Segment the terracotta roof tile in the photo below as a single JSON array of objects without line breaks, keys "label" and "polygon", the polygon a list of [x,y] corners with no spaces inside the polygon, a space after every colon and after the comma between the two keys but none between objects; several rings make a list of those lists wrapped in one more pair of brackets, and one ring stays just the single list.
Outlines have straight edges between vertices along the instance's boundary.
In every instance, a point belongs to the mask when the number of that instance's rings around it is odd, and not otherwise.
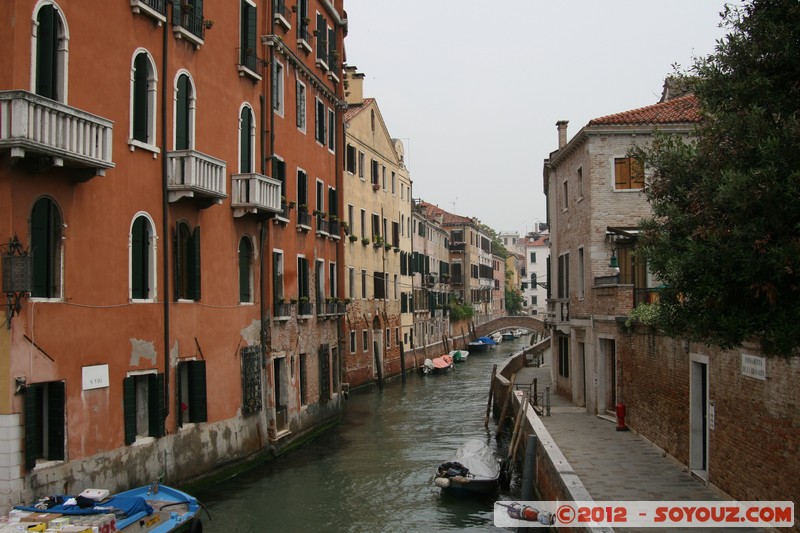
[{"label": "terracotta roof tile", "polygon": [[640,125],[661,124],[694,123],[701,121],[699,101],[694,94],[683,96],[645,107],[593,119],[589,122],[588,126],[605,125]]},{"label": "terracotta roof tile", "polygon": [[373,98],[366,98],[359,104],[349,104],[347,110],[344,115],[344,121],[347,122],[353,118],[364,109],[376,100]]},{"label": "terracotta roof tile", "polygon": [[425,209],[429,217],[441,215],[443,224],[467,224],[472,223],[472,219],[458,215],[450,213],[437,206],[424,201],[421,201],[419,205]]}]

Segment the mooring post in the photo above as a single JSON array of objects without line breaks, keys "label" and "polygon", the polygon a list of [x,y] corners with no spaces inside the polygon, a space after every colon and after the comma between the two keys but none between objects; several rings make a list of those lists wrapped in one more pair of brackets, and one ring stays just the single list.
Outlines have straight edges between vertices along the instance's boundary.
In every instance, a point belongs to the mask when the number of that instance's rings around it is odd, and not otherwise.
[{"label": "mooring post", "polygon": [[406,370],[405,357],[404,346],[402,342],[400,342],[400,353],[401,371],[402,383],[406,383]]},{"label": "mooring post", "polygon": [[486,411],[485,418],[485,429],[488,429],[488,425],[493,396],[494,387],[495,379],[497,368],[497,364],[494,364],[492,369],[490,385],[489,394]]},{"label": "mooring post", "polygon": [[534,378],[533,381],[533,399],[534,397],[533,405],[536,406],[538,405],[538,378]]},{"label": "mooring post", "polygon": [[551,412],[550,405],[550,386],[546,386],[545,396],[545,400],[546,416],[550,416]]},{"label": "mooring post", "polygon": [[501,429],[504,423],[504,419],[509,406],[511,403],[511,397],[513,393],[514,389],[514,385],[516,376],[515,372],[511,377],[507,392],[506,398],[501,413],[500,418],[498,422],[498,428]]}]

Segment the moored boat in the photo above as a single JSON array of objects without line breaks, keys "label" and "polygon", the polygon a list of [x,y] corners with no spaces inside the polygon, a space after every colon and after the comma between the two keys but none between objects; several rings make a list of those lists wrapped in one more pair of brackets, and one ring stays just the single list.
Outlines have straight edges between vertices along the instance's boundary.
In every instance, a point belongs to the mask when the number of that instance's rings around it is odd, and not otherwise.
[{"label": "moored boat", "polygon": [[454,358],[448,354],[443,355],[432,359],[429,358],[425,360],[421,369],[424,374],[437,373],[443,373],[454,367]]},{"label": "moored boat", "polygon": [[472,353],[484,352],[488,351],[490,345],[481,341],[477,340],[476,341],[472,341],[468,343],[469,352]]},{"label": "moored boat", "polygon": [[517,338],[514,331],[510,330],[506,330],[502,335],[503,340],[513,340]]},{"label": "moored boat", "polygon": [[62,496],[50,496],[31,506],[16,506],[10,513],[9,522],[43,523],[45,528],[79,532],[110,531],[168,533],[202,533],[202,523],[199,516],[201,505],[195,498],[180,490],[155,482],[151,485],[140,487],[112,495],[105,489],[87,489],[76,497]]},{"label": "moored boat", "polygon": [[469,352],[466,350],[454,350],[448,353],[453,358],[454,362],[465,362],[469,356]]},{"label": "moored boat", "polygon": [[445,491],[457,493],[490,493],[497,490],[501,471],[500,463],[489,446],[480,440],[470,439],[456,450],[451,459],[440,464],[437,469],[434,483]]}]

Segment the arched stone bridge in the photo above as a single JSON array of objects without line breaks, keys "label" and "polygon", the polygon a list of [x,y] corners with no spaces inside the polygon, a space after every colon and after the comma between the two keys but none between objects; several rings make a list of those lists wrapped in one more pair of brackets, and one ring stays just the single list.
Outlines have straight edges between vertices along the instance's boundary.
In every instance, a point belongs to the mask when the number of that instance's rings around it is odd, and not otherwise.
[{"label": "arched stone bridge", "polygon": [[513,329],[522,328],[537,332],[541,335],[547,334],[547,329],[543,320],[537,317],[525,316],[503,316],[482,324],[475,326],[476,337],[487,336],[506,329]]}]

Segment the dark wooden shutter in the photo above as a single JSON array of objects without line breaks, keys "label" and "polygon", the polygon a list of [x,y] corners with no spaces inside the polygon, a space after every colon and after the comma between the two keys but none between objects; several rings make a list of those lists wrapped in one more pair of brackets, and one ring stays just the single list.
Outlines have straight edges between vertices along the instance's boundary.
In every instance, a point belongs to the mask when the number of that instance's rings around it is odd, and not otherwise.
[{"label": "dark wooden shutter", "polygon": [[164,436],[164,374],[160,373],[158,374],[148,374],[148,401],[149,435],[156,438]]},{"label": "dark wooden shutter", "polygon": [[173,238],[173,253],[174,287],[174,297],[176,301],[180,299],[182,295],[181,282],[181,271],[182,263],[184,259],[183,255],[181,233],[181,223],[178,223],[175,227]]},{"label": "dark wooden shutter", "polygon": [[176,150],[185,150],[190,148],[189,135],[189,116],[190,112],[189,105],[189,95],[190,85],[188,77],[184,74],[178,78],[178,90],[176,106],[175,127]]},{"label": "dark wooden shutter", "polygon": [[319,352],[319,367],[320,389],[320,402],[327,402],[330,398],[330,374],[329,345],[321,345]]},{"label": "dark wooden shutter", "polygon": [[[280,264],[281,254],[277,252],[273,252],[272,271],[273,285],[272,283],[273,291],[273,297],[274,305],[277,306],[279,299],[284,297],[283,288],[283,275],[280,269]],[[276,312],[272,314],[276,317]]]},{"label": "dark wooden shutter", "polygon": [[189,421],[194,423],[207,421],[207,399],[206,376],[206,362],[202,360],[198,361],[189,362],[188,375],[190,386],[189,392],[190,396]]},{"label": "dark wooden shutter", "polygon": [[39,452],[38,448],[41,411],[39,403],[39,385],[29,385],[25,390],[24,396],[25,408],[24,414],[25,434],[25,468],[30,471],[35,467]]},{"label": "dark wooden shutter", "polygon": [[50,210],[50,199],[40,199],[33,207],[31,215],[31,245],[33,277],[32,297],[49,297],[49,276],[50,237],[49,232]]},{"label": "dark wooden shutter", "polygon": [[251,302],[250,277],[251,258],[252,256],[250,242],[247,237],[243,237],[240,241],[239,252],[239,302]]},{"label": "dark wooden shutter", "polygon": [[630,175],[629,158],[617,158],[615,161],[615,187],[618,189],[626,189],[630,188]]},{"label": "dark wooden shutter", "polygon": [[173,8],[172,13],[173,14],[172,19],[172,25],[177,26],[181,26],[181,4],[186,0],[172,0],[172,4]]},{"label": "dark wooden shutter", "polygon": [[327,32],[327,27],[325,19],[323,15],[318,13],[317,16],[316,29],[317,53],[316,57],[323,60],[327,60],[327,44],[326,40]]},{"label": "dark wooden shutter", "polygon": [[148,118],[148,63],[146,54],[142,52],[137,55],[134,64],[133,114],[133,138],[142,142],[149,142],[147,126]]},{"label": "dark wooden shutter", "polygon": [[240,147],[240,173],[249,173],[253,171],[252,164],[252,146],[251,141],[252,119],[252,114],[249,107],[243,107],[241,114]]},{"label": "dark wooden shutter", "polygon": [[324,145],[326,140],[325,129],[326,131],[326,119],[324,103],[317,99],[316,104],[317,112],[316,110],[317,120],[317,139],[320,143]]},{"label": "dark wooden shutter", "polygon": [[244,1],[242,2],[241,61],[242,64],[254,71],[257,67],[256,62],[256,40],[257,30],[256,26],[257,22],[256,7]]},{"label": "dark wooden shutter", "polygon": [[136,441],[136,406],[135,381],[135,377],[128,377],[123,379],[123,408],[124,430],[124,441],[127,446]]},{"label": "dark wooden shutter", "polygon": [[38,95],[55,100],[57,96],[56,86],[57,66],[57,44],[58,40],[57,33],[57,17],[53,5],[44,5],[38,15],[36,73],[36,91]]},{"label": "dark wooden shutter", "polygon": [[48,404],[47,408],[48,440],[48,459],[53,460],[65,460],[65,383],[61,381],[48,383]]},{"label": "dark wooden shutter", "polygon": [[132,229],[131,254],[131,297],[134,299],[145,299],[148,295],[147,278],[146,274],[148,265],[147,256],[148,251],[147,242],[146,219],[143,217],[138,217],[135,221]]},{"label": "dark wooden shutter", "polygon": [[201,265],[200,242],[200,228],[199,226],[194,229],[192,237],[192,247],[193,269],[192,273],[193,289],[193,299],[199,301],[201,298]]}]

